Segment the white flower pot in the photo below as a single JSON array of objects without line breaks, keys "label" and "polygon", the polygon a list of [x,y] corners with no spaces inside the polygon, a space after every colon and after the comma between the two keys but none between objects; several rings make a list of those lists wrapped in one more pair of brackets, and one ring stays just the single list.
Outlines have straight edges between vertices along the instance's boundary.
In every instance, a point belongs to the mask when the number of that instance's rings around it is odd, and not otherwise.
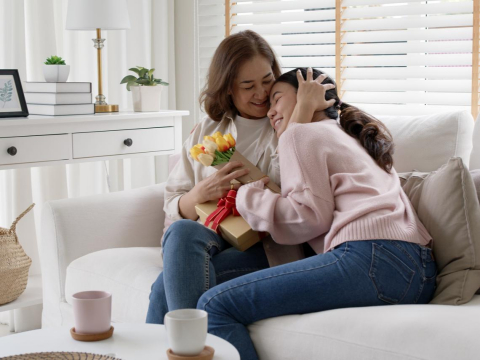
[{"label": "white flower pot", "polygon": [[45,79],[48,82],[66,82],[68,78],[70,69],[70,65],[48,65],[44,64],[43,67],[43,71]]},{"label": "white flower pot", "polygon": [[163,86],[158,85],[156,86],[131,86],[130,89],[132,93],[134,111],[138,112],[145,111],[160,111],[161,93]]}]

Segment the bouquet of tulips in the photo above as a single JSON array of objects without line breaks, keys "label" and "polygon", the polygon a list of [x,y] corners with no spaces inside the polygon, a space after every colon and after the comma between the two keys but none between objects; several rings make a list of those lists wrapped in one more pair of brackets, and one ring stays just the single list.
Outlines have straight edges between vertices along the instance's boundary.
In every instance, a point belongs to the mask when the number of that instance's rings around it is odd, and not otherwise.
[{"label": "bouquet of tulips", "polygon": [[211,136],[204,136],[204,139],[202,143],[196,145],[190,149],[190,154],[194,160],[198,161],[205,166],[215,166],[220,164],[229,162],[235,150],[236,141],[230,133],[223,135],[218,131]]}]

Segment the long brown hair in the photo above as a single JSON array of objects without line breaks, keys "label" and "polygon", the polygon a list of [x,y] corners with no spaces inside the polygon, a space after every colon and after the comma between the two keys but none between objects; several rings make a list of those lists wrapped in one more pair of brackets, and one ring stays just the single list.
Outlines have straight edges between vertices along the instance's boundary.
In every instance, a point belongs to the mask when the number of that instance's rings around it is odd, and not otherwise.
[{"label": "long brown hair", "polygon": [[236,114],[237,110],[228,92],[232,89],[233,83],[241,65],[246,61],[257,55],[262,56],[270,62],[273,74],[275,78],[279,77],[281,73],[278,62],[273,51],[264,38],[249,29],[229,36],[222,41],[216,50],[211,62],[208,73],[205,86],[200,96],[200,104],[212,120],[220,121],[225,113],[232,115]]},{"label": "long brown hair", "polygon": [[[326,100],[335,99],[334,105],[324,110],[325,114],[332,119],[337,119],[340,110],[340,124],[346,133],[359,140],[360,144],[364,147],[377,164],[388,173],[390,173],[393,165],[393,158],[394,148],[393,139],[391,134],[382,122],[371,115],[353,106],[341,101],[337,94],[336,88],[326,91],[325,96]],[[296,73],[299,69],[305,79],[307,72],[306,68],[297,68],[281,75],[276,81],[287,83],[298,89],[298,82]],[[313,68],[313,80],[324,73],[319,70]],[[336,84],[332,78],[328,77],[322,83]]]}]

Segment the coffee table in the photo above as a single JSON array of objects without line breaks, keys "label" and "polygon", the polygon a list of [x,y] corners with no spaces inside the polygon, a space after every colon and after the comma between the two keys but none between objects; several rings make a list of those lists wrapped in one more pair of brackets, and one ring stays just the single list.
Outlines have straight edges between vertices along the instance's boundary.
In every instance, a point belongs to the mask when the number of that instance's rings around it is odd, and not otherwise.
[{"label": "coffee table", "polygon": [[[158,360],[167,360],[166,350],[169,348],[165,329],[163,325],[145,324],[135,324],[115,323],[114,335],[109,339],[97,342],[81,342],[72,339],[70,335],[70,327],[60,327],[29,331],[0,338],[0,357],[27,353],[42,352],[85,352],[112,356],[124,360],[143,360],[147,359]],[[230,343],[216,336],[208,334],[206,344],[214,348],[215,352],[214,360],[240,360],[239,352]]]}]

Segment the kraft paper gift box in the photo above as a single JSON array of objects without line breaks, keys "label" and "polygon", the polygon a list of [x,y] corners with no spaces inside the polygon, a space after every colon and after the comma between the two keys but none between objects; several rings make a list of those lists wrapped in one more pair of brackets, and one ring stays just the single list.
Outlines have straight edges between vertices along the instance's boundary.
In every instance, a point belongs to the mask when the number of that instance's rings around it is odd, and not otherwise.
[{"label": "kraft paper gift box", "polygon": [[[255,244],[268,234],[254,231],[244,219],[240,216],[235,216],[231,214],[221,222],[219,226],[221,237],[225,240],[239,251],[244,251]],[[213,201],[195,205],[196,212],[203,224],[204,224],[207,217],[217,209],[217,202]],[[209,228],[214,224],[211,221]]]}]

